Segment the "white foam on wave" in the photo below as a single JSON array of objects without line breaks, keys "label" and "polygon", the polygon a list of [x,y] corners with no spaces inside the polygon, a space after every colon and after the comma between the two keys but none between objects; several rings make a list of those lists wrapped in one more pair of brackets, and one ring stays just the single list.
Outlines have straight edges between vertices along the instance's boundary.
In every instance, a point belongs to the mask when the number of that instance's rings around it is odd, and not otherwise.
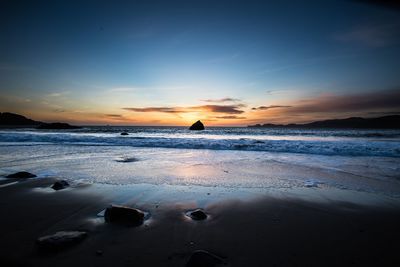
[{"label": "white foam on wave", "polygon": [[2,131],[0,134],[0,145],[41,144],[81,145],[92,146],[100,145],[105,146],[119,146],[142,147],[195,149],[228,150],[259,151],[289,153],[295,153],[325,155],[364,156],[400,157],[400,139],[348,138],[337,138],[318,136],[318,138],[299,137],[291,138],[294,136],[275,138],[269,138],[265,137],[260,139],[259,135],[252,135],[247,134],[245,138],[233,138],[229,135],[200,135],[195,138],[186,134],[179,134],[175,135],[171,133],[165,134],[161,133],[157,134],[142,134],[142,136],[132,136],[122,137],[113,133],[74,133],[62,132],[58,133],[50,132],[18,131],[12,132]]}]

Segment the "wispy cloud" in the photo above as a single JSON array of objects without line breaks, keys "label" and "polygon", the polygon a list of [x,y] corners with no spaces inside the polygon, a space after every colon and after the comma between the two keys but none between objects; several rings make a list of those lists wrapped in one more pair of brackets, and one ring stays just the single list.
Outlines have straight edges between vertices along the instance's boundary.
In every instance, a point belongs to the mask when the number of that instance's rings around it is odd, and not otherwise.
[{"label": "wispy cloud", "polygon": [[245,105],[243,104],[238,104],[236,105],[206,105],[194,107],[191,108],[197,109],[204,110],[209,112],[218,113],[239,114],[244,113],[244,111],[239,109],[245,107]]},{"label": "wispy cloud", "polygon": [[242,116],[228,115],[226,116],[217,116],[214,118],[221,119],[246,119],[246,117]]},{"label": "wispy cloud", "polygon": [[106,117],[115,118],[122,118],[123,116],[124,115],[116,114],[105,114]]},{"label": "wispy cloud", "polygon": [[389,90],[377,91],[372,92],[343,95],[329,95],[301,101],[298,105],[292,108],[292,112],[314,113],[315,112],[337,112],[360,111],[364,111],[378,109],[385,109],[400,108],[400,89],[393,89]]},{"label": "wispy cloud", "polygon": [[283,105],[265,106],[261,106],[257,108],[253,108],[252,110],[263,111],[268,112],[271,108],[288,107],[279,111],[279,115],[289,115],[314,114],[324,114],[328,113],[337,114],[349,112],[355,113],[356,112],[363,112],[366,114],[376,111],[383,112],[391,112],[400,110],[400,88],[351,94],[335,95],[324,95],[317,97],[308,99],[304,99],[292,102],[290,106]]},{"label": "wispy cloud", "polygon": [[128,92],[133,92],[138,89],[134,87],[116,87],[115,88],[111,88],[111,89],[107,91],[113,93]]},{"label": "wispy cloud", "polygon": [[53,92],[46,95],[48,97],[54,98],[59,97],[65,96],[70,94],[70,91],[61,91],[59,92]]},{"label": "wispy cloud", "polygon": [[233,105],[201,105],[197,106],[179,107],[140,107],[142,108],[134,107],[127,107],[122,109],[135,112],[149,112],[170,113],[175,114],[179,113],[202,112],[218,113],[233,114],[241,114],[245,112],[240,109],[246,106],[243,104],[237,104]]},{"label": "wispy cloud", "polygon": [[253,107],[252,110],[265,110],[277,108],[289,108],[293,106],[281,105],[271,105],[269,106],[265,106]]},{"label": "wispy cloud", "polygon": [[385,24],[383,25],[367,25],[357,26],[351,29],[334,35],[334,39],[341,42],[346,43],[352,43],[370,47],[383,47],[400,42],[399,34],[400,35],[400,24]]},{"label": "wispy cloud", "polygon": [[176,91],[187,90],[191,88],[188,86],[164,86],[160,87],[154,86],[156,87],[150,86],[123,86],[121,87],[116,87],[106,90],[107,93],[130,93],[134,92],[153,91]]},{"label": "wispy cloud", "polygon": [[242,99],[235,98],[225,97],[227,98],[213,99],[204,99],[200,100],[200,101],[212,103],[216,103],[233,102],[240,102],[241,100]]},{"label": "wispy cloud", "polygon": [[63,109],[53,109],[52,112],[59,113],[64,113],[68,111],[64,109]]},{"label": "wispy cloud", "polygon": [[240,57],[240,53],[234,53],[232,54],[219,57],[212,58],[206,61],[208,63],[224,63],[232,61]]},{"label": "wispy cloud", "polygon": [[127,107],[122,109],[135,112],[150,112],[169,113],[182,113],[186,112],[183,108],[177,107],[147,107],[141,108],[131,107]]},{"label": "wispy cloud", "polygon": [[305,67],[322,64],[326,62],[328,62],[342,59],[349,58],[357,57],[357,55],[353,54],[346,54],[342,55],[338,55],[322,56],[303,59],[293,63],[277,65],[262,69],[262,70],[254,74],[259,75],[261,75],[278,72],[294,69],[299,68]]}]

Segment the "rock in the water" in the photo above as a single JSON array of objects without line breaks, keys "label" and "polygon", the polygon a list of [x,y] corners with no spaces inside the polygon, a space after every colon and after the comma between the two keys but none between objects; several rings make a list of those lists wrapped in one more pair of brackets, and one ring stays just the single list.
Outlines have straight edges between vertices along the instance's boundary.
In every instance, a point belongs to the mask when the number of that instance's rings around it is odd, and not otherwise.
[{"label": "rock in the water", "polygon": [[194,124],[190,126],[189,130],[204,130],[205,128],[203,124],[199,119],[198,121],[194,123]]},{"label": "rock in the water", "polygon": [[106,222],[111,223],[119,223],[128,225],[133,226],[138,226],[142,224],[144,220],[145,214],[141,211],[137,209],[123,206],[112,205],[105,210],[104,217]]},{"label": "rock in the water", "polygon": [[200,209],[196,209],[196,210],[188,212],[188,216],[189,216],[194,220],[204,220],[208,217],[206,213],[202,210]]},{"label": "rock in the water", "polygon": [[56,250],[70,246],[78,243],[82,241],[87,235],[87,233],[83,231],[59,231],[52,235],[49,235],[38,238],[37,241],[39,248],[43,249],[52,250]]},{"label": "rock in the water", "polygon": [[220,265],[225,264],[225,262],[222,258],[204,250],[195,250],[190,257],[188,263],[187,261],[186,267],[212,267]]},{"label": "rock in the water", "polygon": [[308,180],[306,181],[305,181],[304,185],[307,187],[311,188],[312,187],[319,187],[320,182],[315,180]]},{"label": "rock in the water", "polygon": [[17,178],[21,179],[32,178],[37,177],[37,176],[33,174],[28,172],[22,171],[23,172],[19,172],[6,176],[6,178]]},{"label": "rock in the water", "polygon": [[70,125],[66,123],[45,123],[38,126],[37,129],[78,129],[82,127]]},{"label": "rock in the water", "polygon": [[128,157],[126,158],[121,158],[114,161],[118,162],[125,163],[136,162],[140,160],[134,157]]},{"label": "rock in the water", "polygon": [[51,189],[52,188],[55,190],[60,190],[65,188],[69,186],[69,183],[68,182],[64,180],[59,180],[61,181],[57,181],[52,185]]},{"label": "rock in the water", "polygon": [[125,136],[130,135],[126,132],[123,132],[119,135]]}]

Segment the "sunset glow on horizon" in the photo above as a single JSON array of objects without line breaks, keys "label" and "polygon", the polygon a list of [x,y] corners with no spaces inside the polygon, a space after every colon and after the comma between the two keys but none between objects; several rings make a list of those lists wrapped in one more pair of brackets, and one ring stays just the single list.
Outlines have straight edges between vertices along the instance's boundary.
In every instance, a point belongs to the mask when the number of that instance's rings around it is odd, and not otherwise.
[{"label": "sunset glow on horizon", "polygon": [[42,1],[20,4],[16,1],[3,1],[0,8],[2,40],[0,44],[0,112],[14,112],[39,121],[52,122],[60,121],[81,125],[145,125],[186,126],[200,119],[208,126],[243,126],[260,123],[303,123],[324,119],[354,117],[374,117],[400,113],[400,60],[400,18],[398,9],[369,4],[362,1],[314,2],[306,7],[299,3],[286,2],[275,4],[259,1],[178,1],[147,2],[129,1],[116,5],[108,1],[77,3],[57,1]]}]

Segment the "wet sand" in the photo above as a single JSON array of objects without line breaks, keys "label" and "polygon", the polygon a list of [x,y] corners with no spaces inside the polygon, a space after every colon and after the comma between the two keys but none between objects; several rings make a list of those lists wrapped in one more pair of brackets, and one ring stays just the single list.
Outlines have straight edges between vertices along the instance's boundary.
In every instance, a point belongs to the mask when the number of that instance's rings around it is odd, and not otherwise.
[{"label": "wet sand", "polygon": [[[398,252],[398,246],[400,239],[400,208],[396,205],[366,205],[340,201],[315,202],[297,198],[264,196],[246,200],[228,199],[211,201],[202,207],[210,216],[204,221],[193,221],[185,215],[186,211],[197,207],[198,201],[184,201],[162,202],[140,201],[140,194],[134,190],[125,204],[151,213],[151,217],[138,227],[130,227],[109,224],[96,215],[110,204],[118,202],[118,190],[106,191],[95,185],[75,185],[70,188],[56,192],[49,189],[54,179],[50,178],[28,180],[0,188],[0,239],[2,243],[0,254],[0,266],[185,266],[192,252],[199,249],[206,250],[225,259],[228,266],[400,266],[400,256]],[[39,237],[64,230],[82,230],[88,232],[88,237],[80,243],[69,248],[55,252],[45,252],[39,250],[35,241]],[[125,196],[130,194],[124,191]]]}]

